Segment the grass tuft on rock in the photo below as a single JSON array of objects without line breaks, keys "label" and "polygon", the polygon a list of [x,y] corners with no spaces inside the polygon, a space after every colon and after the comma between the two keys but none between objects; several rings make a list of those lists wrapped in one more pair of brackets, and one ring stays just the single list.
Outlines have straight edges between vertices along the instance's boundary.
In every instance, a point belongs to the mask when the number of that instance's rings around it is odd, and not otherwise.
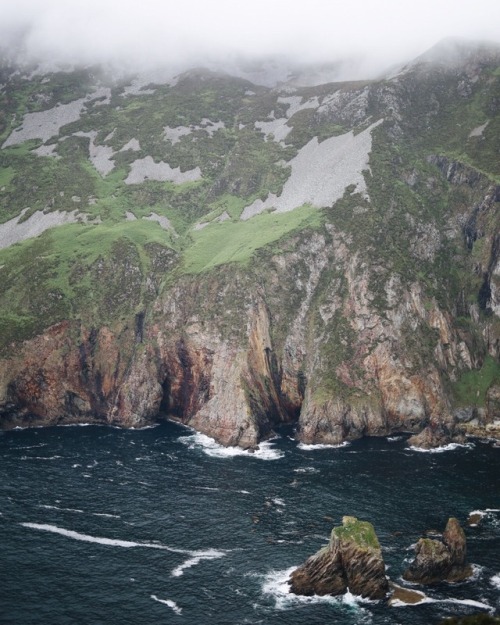
[{"label": "grass tuft on rock", "polygon": [[380,545],[376,534],[372,524],[368,522],[359,520],[355,517],[347,516],[343,518],[343,525],[335,528],[332,531],[332,538],[336,538],[345,541],[351,541],[361,548],[373,550],[380,550]]}]

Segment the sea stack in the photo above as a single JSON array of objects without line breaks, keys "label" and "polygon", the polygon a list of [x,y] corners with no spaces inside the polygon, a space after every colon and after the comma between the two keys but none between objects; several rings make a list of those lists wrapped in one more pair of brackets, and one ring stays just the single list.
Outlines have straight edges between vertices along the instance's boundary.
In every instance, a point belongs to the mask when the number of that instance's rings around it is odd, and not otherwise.
[{"label": "sea stack", "polygon": [[348,590],[355,595],[375,600],[385,598],[389,590],[388,581],[385,574],[385,567],[379,542],[372,524],[350,516],[344,516],[342,525],[333,529],[329,544],[320,550],[293,572],[289,580],[291,592],[301,595],[340,595]]},{"label": "sea stack", "polygon": [[441,540],[421,538],[415,546],[415,558],[403,575],[404,579],[413,583],[428,584],[438,583],[443,581],[456,582],[466,579],[472,574],[472,566],[466,563],[466,540],[464,531],[456,518],[450,518],[447,524]]}]

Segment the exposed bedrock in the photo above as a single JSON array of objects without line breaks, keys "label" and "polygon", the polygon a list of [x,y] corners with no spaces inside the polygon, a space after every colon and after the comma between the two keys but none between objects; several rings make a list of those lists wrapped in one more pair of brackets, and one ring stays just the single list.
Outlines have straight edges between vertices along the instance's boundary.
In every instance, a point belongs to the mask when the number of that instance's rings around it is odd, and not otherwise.
[{"label": "exposed bedrock", "polygon": [[292,573],[289,581],[291,592],[301,595],[337,595],[345,593],[348,589],[356,595],[375,600],[384,598],[390,589],[385,573],[385,567],[379,543],[373,526],[369,523],[348,516],[343,518],[343,525],[333,529],[329,544],[312,556]]},{"label": "exposed bedrock", "polygon": [[[372,305],[368,278],[360,271],[356,257],[349,259],[344,293],[332,278],[323,289],[332,294],[317,300],[331,248],[324,237],[308,243],[312,250],[295,307],[285,309],[290,266],[305,260],[294,251],[271,283],[242,289],[235,278],[234,291],[215,282],[204,293],[195,279],[156,302],[152,310],[113,327],[90,328],[70,322],[57,323],[39,336],[23,343],[21,349],[0,361],[0,420],[4,428],[16,425],[97,422],[136,428],[166,414],[227,445],[254,446],[271,435],[278,424],[297,422],[297,437],[304,442],[337,444],[365,436],[381,436],[403,431],[417,434],[411,443],[428,448],[463,438],[463,423],[454,415],[442,373],[444,368],[456,376],[474,364],[466,335],[455,330],[451,316],[425,297],[417,283],[406,289],[391,277],[385,291],[393,306],[382,316]],[[480,432],[493,423],[499,406],[493,385],[487,396],[487,404],[475,426]],[[416,335],[427,335],[427,353],[434,357],[426,361],[420,351],[408,344],[409,327]],[[332,253],[342,260],[344,252],[340,241]],[[228,289],[227,300],[217,304],[222,288]],[[474,416],[472,412],[465,425],[469,427]]]},{"label": "exposed bedrock", "polygon": [[[468,372],[480,370],[487,358],[497,361],[500,352],[493,287],[498,271],[498,247],[493,239],[485,247],[489,252],[478,272],[489,276],[491,294],[488,312],[479,323],[479,303],[470,303],[460,292],[454,309],[417,279],[410,280],[371,261],[369,254],[351,250],[351,236],[328,222],[321,231],[292,235],[277,255],[267,251],[253,269],[228,266],[206,274],[184,277],[155,297],[142,311],[109,325],[98,326],[74,320],[55,324],[34,338],[15,345],[0,358],[0,424],[4,426],[85,422],[109,423],[129,427],[140,426],[167,415],[215,438],[223,444],[251,447],[272,434],[274,428],[283,423],[297,423],[297,437],[304,442],[337,444],[365,436],[381,436],[399,432],[412,432],[411,445],[434,447],[453,441],[463,441],[465,435],[500,436],[500,389],[494,379],[484,394],[483,406],[477,403],[476,395],[456,406],[453,386]],[[474,231],[478,237],[491,205],[486,188]],[[434,253],[433,238],[421,241],[426,255]]]},{"label": "exposed bedrock", "polygon": [[463,581],[472,575],[472,567],[466,563],[466,540],[464,532],[457,519],[452,517],[448,521],[441,540],[426,538],[420,538],[415,547],[415,558],[403,575],[404,579],[411,582],[423,584],[432,584],[444,581],[453,582]]}]

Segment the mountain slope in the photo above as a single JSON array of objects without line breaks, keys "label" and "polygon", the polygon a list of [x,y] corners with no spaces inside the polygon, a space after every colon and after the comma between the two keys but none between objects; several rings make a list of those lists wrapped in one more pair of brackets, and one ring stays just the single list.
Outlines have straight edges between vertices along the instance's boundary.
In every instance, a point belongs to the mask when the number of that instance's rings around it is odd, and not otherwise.
[{"label": "mountain slope", "polygon": [[491,46],[464,48],[451,64],[432,54],[420,58],[393,77],[380,81],[337,83],[305,88],[256,86],[244,80],[203,70],[190,71],[165,84],[146,84],[138,79],[111,79],[96,68],[46,75],[1,67],[0,272],[0,413],[3,426],[92,420],[129,426],[142,425],[162,414],[175,417],[227,444],[253,445],[281,422],[295,422],[302,441],[335,443],[365,435],[413,431],[415,444],[431,446],[466,435],[499,436],[500,376],[499,356],[500,274],[499,214],[500,190],[500,52]]}]

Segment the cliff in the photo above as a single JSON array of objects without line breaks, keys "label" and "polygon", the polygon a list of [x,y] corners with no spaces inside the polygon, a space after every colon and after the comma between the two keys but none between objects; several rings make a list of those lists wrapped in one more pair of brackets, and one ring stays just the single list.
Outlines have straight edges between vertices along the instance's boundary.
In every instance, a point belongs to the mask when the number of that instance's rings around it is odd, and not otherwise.
[{"label": "cliff", "polygon": [[500,128],[500,53],[484,46],[463,54],[452,66],[422,57],[393,77],[377,81],[273,89],[206,71],[188,72],[169,84],[150,84],[134,90],[126,77],[116,81],[90,70],[39,75],[2,65],[0,177],[0,424],[4,427],[89,421],[134,427],[168,416],[180,420],[226,444],[252,447],[282,423],[296,423],[298,438],[307,443],[337,443],[362,437],[410,431],[414,445],[430,447],[472,436],[500,437],[500,168],[497,151]]}]

